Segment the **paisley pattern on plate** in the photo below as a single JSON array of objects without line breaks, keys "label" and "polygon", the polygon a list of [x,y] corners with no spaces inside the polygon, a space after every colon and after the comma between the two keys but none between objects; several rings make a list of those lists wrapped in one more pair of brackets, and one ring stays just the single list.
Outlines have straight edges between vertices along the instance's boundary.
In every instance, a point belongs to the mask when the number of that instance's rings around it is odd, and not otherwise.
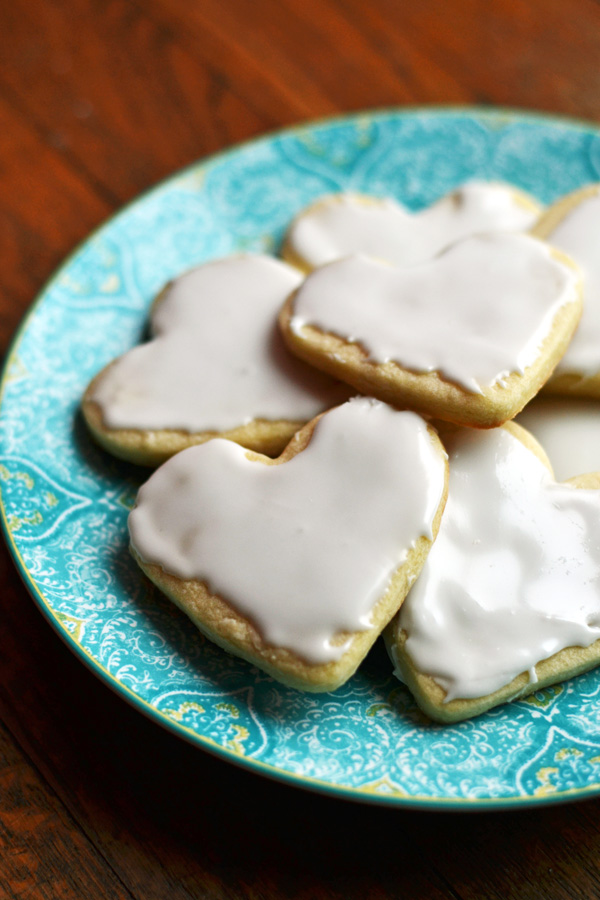
[{"label": "paisley pattern on plate", "polygon": [[600,132],[584,125],[506,112],[424,110],[380,112],[312,125],[264,138],[189,168],[126,208],[80,247],[45,289],[19,332],[5,368],[0,416],[0,477],[5,535],[35,600],[80,657],[138,707],[202,747],[257,771],[304,786],[349,797],[399,805],[475,808],[573,798],[600,790],[600,670],[496,710],[471,722],[445,727],[428,723],[392,674],[384,649],[378,644],[358,674],[335,694],[313,696],[289,690],[205,641],[185,617],[145,581],[127,551],[126,517],[145,473],[111,459],[91,443],[78,415],[79,399],[90,378],[112,358],[140,340],[150,299],[168,278],[204,260],[240,250],[275,252],[289,219],[302,207],[323,193],[348,189],[392,196],[416,210],[472,177],[510,181],[546,202],[600,177]]}]

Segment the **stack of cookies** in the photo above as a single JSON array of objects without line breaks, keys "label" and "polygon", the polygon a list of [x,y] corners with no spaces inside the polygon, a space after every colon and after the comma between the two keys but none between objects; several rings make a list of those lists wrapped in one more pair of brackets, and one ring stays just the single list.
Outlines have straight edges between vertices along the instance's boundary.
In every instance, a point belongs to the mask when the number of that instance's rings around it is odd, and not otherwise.
[{"label": "stack of cookies", "polygon": [[[351,676],[382,631],[397,675],[409,686],[420,706],[434,719],[455,722],[600,664],[600,459],[594,456],[594,429],[600,429],[600,209],[600,186],[590,186],[543,211],[532,198],[506,184],[471,182],[416,215],[391,200],[347,194],[320,198],[290,224],[279,259],[243,254],[206,263],[170,282],[152,304],[151,339],[113,362],[90,383],[83,400],[83,413],[96,441],[119,458],[158,467],[141,489],[129,522],[132,552],[140,567],[213,641],[295,689],[332,691]],[[518,415],[542,440],[512,421]]]}]

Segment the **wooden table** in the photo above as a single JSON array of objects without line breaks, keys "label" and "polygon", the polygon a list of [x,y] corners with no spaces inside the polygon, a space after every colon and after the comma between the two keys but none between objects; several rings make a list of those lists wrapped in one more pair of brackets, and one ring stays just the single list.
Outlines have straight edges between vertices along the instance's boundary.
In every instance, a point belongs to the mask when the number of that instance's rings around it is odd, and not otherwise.
[{"label": "wooden table", "polygon": [[[600,4],[595,0],[422,0],[416,3],[382,0],[4,0],[0,5],[0,259],[0,338],[2,350],[42,284],[73,245],[126,201],[180,166],[241,140],[287,124],[349,110],[407,104],[491,104],[538,109],[600,121]],[[5,550],[0,556],[0,898],[124,898],[144,900],[318,898],[454,898],[588,898],[600,896],[600,799],[559,807],[474,815],[420,813],[359,805],[295,790],[228,766],[166,733],[111,693],[70,654],[31,602]]]}]

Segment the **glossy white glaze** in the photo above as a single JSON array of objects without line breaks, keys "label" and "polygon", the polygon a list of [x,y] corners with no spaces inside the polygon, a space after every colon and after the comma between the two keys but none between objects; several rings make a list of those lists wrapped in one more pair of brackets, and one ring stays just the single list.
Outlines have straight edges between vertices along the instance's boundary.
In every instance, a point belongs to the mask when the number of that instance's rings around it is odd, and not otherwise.
[{"label": "glossy white glaze", "polygon": [[386,590],[391,576],[405,559],[408,551],[422,535],[431,535],[432,523],[444,489],[445,462],[439,448],[435,448],[423,420],[414,414],[396,411],[382,403],[357,397],[322,417],[307,448],[284,464],[269,465],[249,460],[243,448],[219,439],[179,453],[160,468],[141,489],[129,522],[132,545],[142,558],[183,579],[199,579],[230,602],[242,614],[255,623],[267,643],[288,648],[313,664],[339,659],[345,648],[330,643],[340,631],[363,631],[370,627],[372,609]]},{"label": "glossy white glaze", "polygon": [[463,429],[447,442],[450,461],[449,495],[439,533],[421,574],[400,611],[400,626],[409,634],[405,649],[419,671],[432,676],[447,692],[447,699],[480,697],[497,690],[540,661],[569,646],[587,646],[600,637],[600,491],[581,490],[554,482],[546,466],[509,431],[500,428],[485,432]]},{"label": "glossy white glaze", "polygon": [[557,374],[568,372],[591,376],[600,373],[600,192],[578,204],[547,237],[548,242],[570,255],[580,267],[584,276],[584,310],[576,333],[565,355],[556,370]]},{"label": "glossy white glaze", "polygon": [[305,421],[346,397],[348,391],[294,358],[285,348],[276,326],[276,314],[288,294],[299,285],[302,276],[290,266],[267,256],[240,255],[204,264],[174,279],[152,317],[153,340],[129,351],[107,370],[91,396],[100,406],[106,427],[148,430],[173,429],[195,432],[232,429],[255,419]]},{"label": "glossy white glaze", "polygon": [[470,392],[479,393],[483,387],[502,382],[512,372],[522,373],[534,361],[560,307],[577,299],[577,277],[575,271],[553,257],[547,244],[525,235],[490,234],[471,237],[455,244],[433,260],[407,268],[397,268],[363,256],[348,257],[313,271],[299,288],[295,298],[291,327],[298,335],[306,324],[361,344],[373,362],[392,361],[414,372],[436,372]]},{"label": "glossy white glaze", "polygon": [[533,225],[540,211],[525,204],[510,185],[472,181],[467,183],[424,210],[412,213],[392,199],[365,198],[352,194],[332,195],[298,217],[288,232],[288,246],[312,268],[351,254],[360,253],[401,265],[410,265],[430,258],[455,241],[472,234],[487,231],[525,231]]}]

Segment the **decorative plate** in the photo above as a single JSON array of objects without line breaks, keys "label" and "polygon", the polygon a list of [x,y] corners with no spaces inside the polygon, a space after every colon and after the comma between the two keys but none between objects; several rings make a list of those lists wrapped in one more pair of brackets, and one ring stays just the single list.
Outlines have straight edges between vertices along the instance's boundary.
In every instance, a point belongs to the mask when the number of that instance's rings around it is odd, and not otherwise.
[{"label": "decorative plate", "polygon": [[22,325],[5,366],[0,407],[0,475],[3,523],[9,547],[34,599],[74,652],[121,695],[165,727],[218,756],[289,783],[349,798],[400,806],[477,809],[571,799],[600,792],[600,670],[451,727],[430,724],[419,712],[407,691],[394,678],[384,649],[378,644],[354,679],[332,695],[307,695],[288,689],[205,641],[187,619],[147,583],[128,554],[126,520],[138,487],[148,474],[109,458],[91,442],[78,414],[78,399],[97,370],[142,338],[149,302],[167,279],[200,261],[242,250],[276,252],[285,227],[297,211],[322,193],[349,189],[393,197],[417,210],[471,177],[505,180],[549,202],[589,181],[600,180],[600,131],[584,124],[502,111],[424,109],[370,113],[304,126],[255,141],[188,168],[124,209],[80,247],[48,284]]}]

